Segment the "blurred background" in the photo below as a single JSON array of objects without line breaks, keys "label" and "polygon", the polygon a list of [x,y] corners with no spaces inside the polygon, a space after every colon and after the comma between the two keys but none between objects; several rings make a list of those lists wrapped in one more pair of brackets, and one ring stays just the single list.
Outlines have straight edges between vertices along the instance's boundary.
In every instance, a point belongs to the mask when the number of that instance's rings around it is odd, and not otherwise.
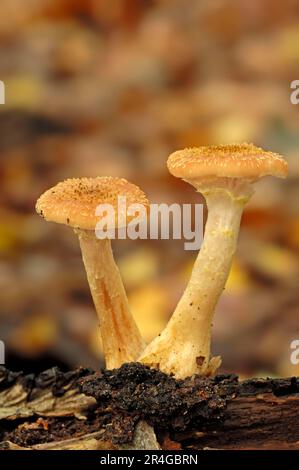
[{"label": "blurred background", "polygon": [[[153,202],[200,202],[192,187],[168,175],[165,162],[170,152],[183,147],[221,143],[250,142],[286,156],[291,171],[288,180],[265,179],[260,183],[244,214],[238,250],[227,286],[216,312],[213,333],[213,353],[223,356],[222,370],[247,375],[299,375],[299,367],[290,363],[290,342],[299,338],[298,252],[299,248],[299,107],[290,103],[290,82],[299,78],[299,6],[296,0],[187,0],[25,0],[0,0],[0,78],[6,84],[6,104],[0,106],[0,338],[6,344],[6,367],[36,372],[57,364],[65,369],[81,365],[99,368],[102,364],[98,324],[82,264],[77,239],[69,228],[45,222],[35,214],[35,201],[45,189],[68,177],[108,175],[124,177],[139,185]],[[126,285],[132,310],[147,342],[164,327],[184,289],[197,253],[183,250],[183,241],[128,241],[114,242],[114,252]]]}]

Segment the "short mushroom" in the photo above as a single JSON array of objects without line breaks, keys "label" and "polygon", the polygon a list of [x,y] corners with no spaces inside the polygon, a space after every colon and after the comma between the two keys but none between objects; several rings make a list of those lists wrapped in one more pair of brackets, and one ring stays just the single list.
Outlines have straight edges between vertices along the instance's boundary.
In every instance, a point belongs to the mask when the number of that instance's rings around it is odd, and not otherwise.
[{"label": "short mushroom", "polygon": [[168,159],[168,169],[172,175],[183,179],[195,187],[205,197],[208,209],[208,215],[203,244],[194,265],[190,280],[185,291],[165,329],[146,348],[139,360],[153,367],[157,367],[167,373],[172,373],[178,378],[184,378],[193,374],[208,375],[214,374],[222,362],[220,357],[210,358],[210,348],[212,320],[215,308],[227,280],[236,247],[243,207],[253,193],[252,184],[268,174],[284,179],[287,175],[287,163],[280,155],[265,151],[250,144],[230,145],[190,148],[174,152]]},{"label": "short mushroom", "polygon": [[[115,214],[115,223],[117,228],[118,196],[126,197],[126,205],[141,204],[147,208],[148,202],[145,195],[140,188],[124,179],[113,177],[99,177],[95,178],[68,179],[47,190],[38,200],[36,206],[37,213],[48,221],[68,225],[74,228],[79,240],[90,289],[99,319],[104,353],[107,369],[120,367],[123,363],[136,360],[143,350],[145,345],[135,322],[130,312],[127,298],[120,274],[113,257],[110,238],[98,239],[95,232],[96,225],[100,218],[96,215],[96,208],[101,204],[109,204],[113,207]],[[122,214],[125,218],[125,225],[132,219],[126,214]]]}]

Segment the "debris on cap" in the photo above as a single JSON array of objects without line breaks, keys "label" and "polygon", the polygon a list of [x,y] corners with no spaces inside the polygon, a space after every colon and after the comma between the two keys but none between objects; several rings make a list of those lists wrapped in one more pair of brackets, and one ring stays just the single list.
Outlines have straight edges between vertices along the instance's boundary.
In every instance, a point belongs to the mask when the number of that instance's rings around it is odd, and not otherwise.
[{"label": "debris on cap", "polygon": [[[68,179],[59,183],[41,195],[36,204],[36,209],[37,213],[48,221],[64,224],[77,228],[88,230],[94,230],[99,219],[96,213],[97,206],[101,204],[111,204],[114,210],[116,218],[115,223],[117,228],[118,196],[126,197],[126,205],[127,209],[131,204],[140,204],[148,208],[148,201],[142,190],[137,186],[129,182],[125,178],[111,177],[97,177],[95,178],[82,178]],[[127,224],[133,217],[123,213]]]},{"label": "debris on cap", "polygon": [[287,172],[288,166],[286,160],[279,154],[264,150],[251,144],[243,143],[245,144],[239,144],[207,146],[188,148],[174,152],[169,156],[167,164],[170,172],[173,176],[184,178],[213,177],[258,178],[269,175],[284,178],[287,176]]}]

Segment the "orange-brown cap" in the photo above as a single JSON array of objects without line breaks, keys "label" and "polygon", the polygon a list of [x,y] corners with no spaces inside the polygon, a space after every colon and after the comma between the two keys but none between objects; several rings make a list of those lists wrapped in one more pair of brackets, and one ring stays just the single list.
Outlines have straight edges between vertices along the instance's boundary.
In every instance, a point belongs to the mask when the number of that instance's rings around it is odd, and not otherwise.
[{"label": "orange-brown cap", "polygon": [[[127,209],[131,204],[142,204],[147,210],[148,206],[148,201],[142,190],[137,186],[129,182],[125,179],[116,177],[97,177],[92,178],[68,179],[51,188],[41,195],[36,204],[36,209],[37,213],[48,221],[69,225],[73,227],[88,230],[94,230],[99,219],[99,215],[96,215],[96,208],[102,204],[110,204],[113,208],[115,212],[115,227],[117,227],[118,203],[118,196],[126,197],[126,205]],[[133,215],[129,216],[125,213],[121,215],[125,218],[125,226],[133,217]]]},{"label": "orange-brown cap", "polygon": [[245,144],[239,144],[212,146],[206,146],[195,148],[188,148],[174,152],[168,158],[167,165],[169,170],[172,175],[185,179],[212,177],[254,178],[259,178],[268,175],[284,178],[287,176],[288,166],[286,160],[278,154],[266,151],[251,144],[243,143]]}]

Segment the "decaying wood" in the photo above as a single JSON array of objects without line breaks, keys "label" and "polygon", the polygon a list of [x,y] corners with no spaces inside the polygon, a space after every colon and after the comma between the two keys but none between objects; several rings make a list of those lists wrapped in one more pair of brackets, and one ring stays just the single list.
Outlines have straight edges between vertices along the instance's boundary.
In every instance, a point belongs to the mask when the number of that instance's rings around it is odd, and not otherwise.
[{"label": "decaying wood", "polygon": [[103,439],[104,430],[85,435],[80,437],[58,441],[48,442],[43,444],[39,444],[28,447],[22,447],[10,441],[3,441],[0,445],[0,450],[138,450],[160,450],[161,448],[158,443],[152,427],[143,421],[140,421],[136,426],[134,436],[132,443],[115,445],[110,441]]},{"label": "decaying wood", "polygon": [[152,431],[153,425],[162,448],[171,449],[187,448],[194,449],[216,448],[221,449],[252,449],[256,448],[271,449],[299,449],[299,379],[252,379],[240,383],[236,376],[226,375],[209,378],[194,377],[179,381],[158,371],[149,369],[139,364],[126,364],[119,369],[94,373],[86,368],[64,373],[55,368],[35,376],[9,372],[4,367],[0,369],[0,449],[126,449],[147,448],[158,449],[159,445]]},{"label": "decaying wood", "polygon": [[104,431],[102,429],[101,431],[89,434],[76,438],[66,439],[61,441],[57,441],[34,445],[29,447],[25,447],[17,445],[10,441],[5,441],[1,443],[1,450],[111,450],[116,449],[111,442],[101,440],[102,435]]}]

